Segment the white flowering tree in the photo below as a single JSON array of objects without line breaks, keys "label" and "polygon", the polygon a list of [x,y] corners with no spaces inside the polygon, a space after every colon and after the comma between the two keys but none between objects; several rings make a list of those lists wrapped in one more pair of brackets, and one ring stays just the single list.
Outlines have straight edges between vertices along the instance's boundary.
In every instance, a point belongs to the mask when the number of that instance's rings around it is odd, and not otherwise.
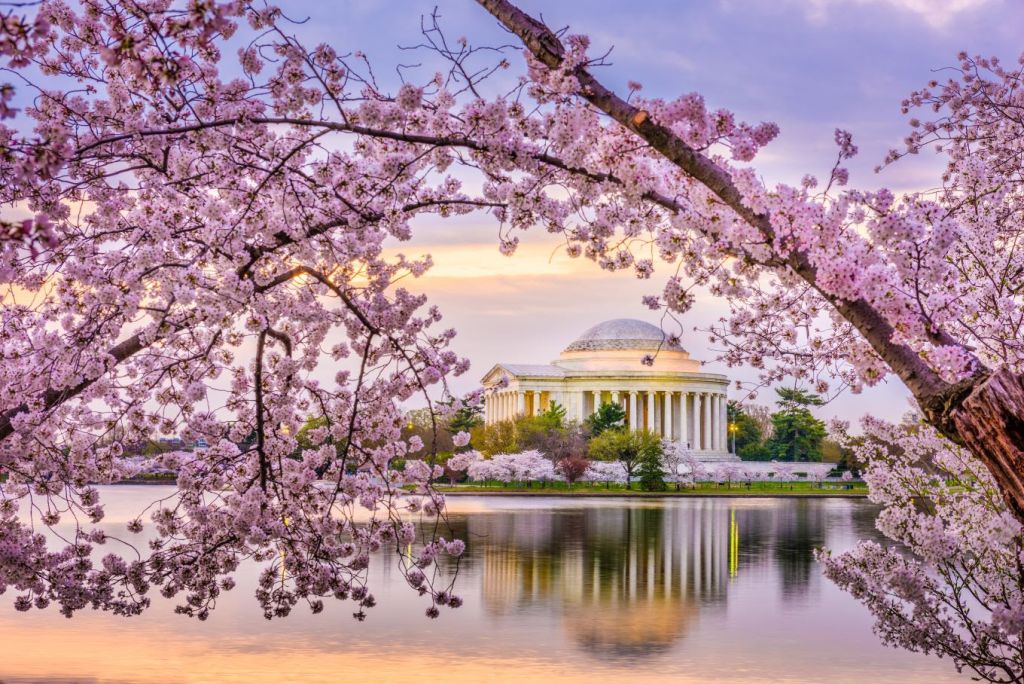
[{"label": "white flowering tree", "polygon": [[957,668],[989,682],[1019,682],[1024,671],[1024,592],[1021,569],[1024,547],[1021,525],[1004,505],[998,486],[985,467],[965,449],[955,446],[924,423],[895,425],[872,419],[864,422],[866,441],[850,445],[860,460],[869,464],[863,473],[872,500],[883,507],[876,522],[878,529],[896,544],[861,541],[853,550],[838,554],[820,553],[826,575],[867,606],[876,619],[875,630],[886,643],[905,649],[949,657]]},{"label": "white flowering tree", "polygon": [[[448,69],[394,87],[380,85],[362,54],[327,44],[306,45],[274,6],[236,0],[179,4],[158,0],[29,3],[26,17],[0,21],[0,56],[17,73],[25,105],[17,111],[13,87],[0,88],[0,202],[8,213],[15,206],[32,218],[0,220],[0,278],[10,295],[0,319],[0,588],[16,594],[16,606],[57,606],[69,616],[87,606],[136,615],[149,605],[152,591],[176,598],[182,612],[203,618],[244,561],[264,563],[255,597],[268,617],[287,615],[300,602],[320,611],[325,598],[351,600],[358,614],[376,602],[366,582],[374,551],[417,544],[399,557],[414,590],[428,595],[428,614],[459,603],[443,582],[435,589],[438,555],[461,552],[460,544],[418,535],[413,520],[443,520],[443,500],[429,487],[438,472],[422,444],[401,439],[402,401],[422,400],[435,426],[449,381],[469,364],[450,347],[456,333],[441,326],[441,312],[400,284],[430,268],[430,259],[386,255],[385,241],[411,239],[417,219],[479,212],[497,224],[500,250],[513,253],[524,231],[540,225],[564,238],[568,253],[648,279],[658,261],[676,268],[665,288],[644,301],[673,320],[694,303],[694,286],[728,299],[730,313],[713,331],[727,361],[763,370],[763,382],[794,376],[829,392],[836,384],[859,389],[896,376],[918,400],[928,423],[975,458],[963,474],[974,473],[989,498],[963,510],[1024,521],[1024,344],[1020,344],[1024,126],[1018,112],[1022,66],[961,55],[951,74],[910,95],[904,108],[929,112],[912,122],[905,149],[886,161],[934,146],[948,164],[933,193],[898,197],[889,189],[848,189],[844,162],[857,152],[851,134],[837,130],[835,166],[825,179],[806,177],[798,184],[765,185],[750,161],[780,133],[775,124],[744,122],[693,92],[668,99],[641,96],[638,83],[623,97],[597,78],[584,35],[563,37],[503,0],[479,0],[526,48],[526,65],[512,94],[486,81],[497,70],[513,67],[504,53],[437,47]],[[124,447],[155,430],[203,440],[211,447],[181,465],[174,502],[162,502],[128,526],[134,535],[148,524],[151,538],[112,538],[98,526],[105,515],[99,493],[90,483],[114,482],[130,474]],[[964,664],[984,670],[989,651],[1012,655],[1015,593],[992,605],[993,628],[958,637]],[[960,585],[954,570],[919,598],[922,579],[906,584],[925,611]],[[926,634],[893,624],[934,651],[953,640],[942,619],[924,620]],[[888,586],[891,558],[863,566],[850,591]],[[48,548],[42,528],[71,524],[60,548]],[[1007,536],[998,529],[977,543],[997,547]],[[914,479],[875,479],[914,492]],[[983,548],[962,547],[1011,573]],[[528,477],[528,464],[490,464]],[[922,545],[923,578],[932,547]]]},{"label": "white flowering tree", "polygon": [[495,480],[507,484],[515,482],[556,481],[561,477],[556,471],[554,463],[538,450],[527,450],[529,451],[507,454],[496,454],[489,458],[476,457],[468,464],[466,472],[471,479],[479,481]]},{"label": "white flowering tree", "polygon": [[627,480],[626,470],[623,464],[618,461],[598,461],[592,460],[581,481],[590,482],[625,484]]}]

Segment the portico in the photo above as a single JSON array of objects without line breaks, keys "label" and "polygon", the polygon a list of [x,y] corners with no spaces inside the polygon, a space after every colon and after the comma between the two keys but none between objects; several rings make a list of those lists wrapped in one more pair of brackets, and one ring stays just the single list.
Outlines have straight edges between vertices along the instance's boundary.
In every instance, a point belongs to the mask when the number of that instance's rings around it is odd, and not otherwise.
[{"label": "portico", "polygon": [[[617,404],[624,408],[629,428],[651,430],[667,441],[706,460],[728,459],[727,446],[726,394],[728,379],[725,375],[702,372],[700,362],[691,358],[681,346],[668,344],[660,328],[639,320],[615,319],[593,327],[568,346],[552,364],[534,365],[498,363],[482,379],[486,391],[485,418],[487,423],[508,420],[520,415],[536,415],[547,409],[553,401],[565,407],[569,419],[582,421],[604,403]],[[657,354],[653,366],[643,365],[642,360],[647,354]]]}]

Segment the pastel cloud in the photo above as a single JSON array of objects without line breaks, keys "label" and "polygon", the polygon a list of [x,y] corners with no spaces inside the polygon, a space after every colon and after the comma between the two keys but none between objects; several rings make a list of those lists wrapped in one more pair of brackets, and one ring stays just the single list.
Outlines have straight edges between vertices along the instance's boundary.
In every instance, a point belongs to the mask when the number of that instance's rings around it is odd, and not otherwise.
[{"label": "pastel cloud", "polygon": [[796,0],[798,4],[805,8],[806,14],[810,20],[818,22],[826,21],[833,15],[833,11],[847,5],[875,6],[916,15],[933,29],[946,29],[961,14],[972,12],[992,4],[992,0]]}]

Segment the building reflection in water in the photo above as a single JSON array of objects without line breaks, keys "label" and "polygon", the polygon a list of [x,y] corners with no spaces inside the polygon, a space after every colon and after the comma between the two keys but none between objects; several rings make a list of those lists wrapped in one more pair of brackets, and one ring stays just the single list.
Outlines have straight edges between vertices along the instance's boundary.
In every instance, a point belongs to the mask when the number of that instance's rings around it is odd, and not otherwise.
[{"label": "building reflection in water", "polygon": [[[802,592],[810,580],[813,547],[824,544],[824,519],[809,507],[788,507],[766,517],[763,505],[755,513],[734,500],[692,499],[669,504],[572,508],[469,516],[465,529],[473,563],[480,563],[482,604],[492,616],[532,610],[557,613],[571,639],[589,653],[618,658],[638,657],[665,650],[683,638],[697,616],[725,608],[730,580],[748,568],[768,564],[777,567],[781,590],[788,596]],[[794,546],[793,537],[805,540]]]}]

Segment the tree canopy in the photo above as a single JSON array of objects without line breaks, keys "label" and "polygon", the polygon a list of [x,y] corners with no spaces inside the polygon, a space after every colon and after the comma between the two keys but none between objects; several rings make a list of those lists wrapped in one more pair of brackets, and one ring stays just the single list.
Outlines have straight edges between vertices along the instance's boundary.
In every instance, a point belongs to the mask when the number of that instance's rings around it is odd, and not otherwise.
[{"label": "tree canopy", "polygon": [[772,458],[787,461],[818,462],[822,460],[821,446],[827,434],[825,423],[813,416],[808,406],[821,406],[824,402],[818,395],[797,389],[787,388],[776,388],[780,410],[772,414],[773,435],[765,445]]},{"label": "tree canopy", "polygon": [[727,415],[729,427],[730,449],[735,444],[735,452],[738,454],[753,445],[759,445],[764,439],[760,423],[744,409],[744,407],[735,402],[730,401],[727,405]]},{"label": "tree canopy", "polygon": [[588,416],[585,420],[585,424],[592,435],[596,437],[608,430],[621,428],[625,425],[626,413],[621,405],[613,403],[602,403],[595,412]]},{"label": "tree canopy", "polygon": [[592,459],[599,461],[619,461],[625,469],[628,487],[641,464],[647,461],[660,463],[663,449],[661,439],[656,433],[646,430],[631,430],[620,428],[611,428],[603,431],[592,439],[589,445],[589,454]]},{"label": "tree canopy", "polygon": [[[484,215],[494,222],[501,252],[512,255],[525,232],[540,227],[564,237],[567,253],[646,279],[667,263],[672,273],[644,302],[664,314],[669,343],[676,343],[700,285],[729,300],[729,314],[711,330],[726,363],[757,368],[765,384],[793,378],[824,394],[846,386],[856,391],[895,376],[911,391],[933,433],[919,432],[975,460],[955,471],[991,476],[988,506],[1001,493],[1006,514],[1024,521],[1024,345],[1020,344],[1024,124],[1017,114],[1024,65],[961,54],[947,74],[908,96],[903,109],[915,112],[904,147],[883,162],[934,149],[947,165],[931,192],[898,194],[887,188],[848,188],[847,161],[858,152],[851,133],[838,129],[827,176],[767,187],[752,162],[780,133],[774,122],[745,122],[696,93],[621,96],[604,84],[586,36],[554,31],[505,0],[479,0],[520,41],[527,51],[432,43],[441,73],[409,71],[393,89],[379,83],[367,59],[345,46],[306,43],[278,8],[251,2],[45,1],[1,22],[0,55],[20,79],[0,97],[0,201],[4,206],[0,270],[7,294],[0,331],[0,463],[7,474],[0,511],[0,588],[13,590],[18,608],[57,606],[68,616],[88,606],[132,615],[145,610],[155,589],[178,600],[181,612],[205,619],[242,561],[262,562],[256,598],[267,617],[284,616],[300,603],[319,613],[326,597],[354,601],[357,617],[375,603],[366,571],[375,548],[402,548],[398,566],[432,617],[458,602],[435,559],[462,553],[461,542],[419,537],[410,517],[441,521],[444,503],[428,485],[439,473],[419,455],[439,444],[404,432],[403,402],[419,397],[433,433],[453,404],[477,405],[481,396],[453,397],[447,382],[468,370],[438,309],[406,285],[430,268],[430,259],[391,255],[384,244],[408,241],[420,216]],[[211,445],[180,460],[176,504],[160,503],[127,526],[133,536],[149,525],[147,544],[105,534],[98,484],[130,476],[124,448],[156,433]],[[835,572],[864,572],[872,598],[907,585],[870,565],[881,557],[868,554]],[[988,624],[1000,640],[1020,637],[1020,594],[992,592],[1007,599]],[[631,463],[646,447],[630,444],[605,406],[595,442],[621,440]],[[776,443],[811,440],[811,431],[788,418]],[[74,526],[52,550],[39,534],[63,522]],[[970,521],[998,517],[977,498]],[[488,77],[515,68],[515,87]],[[104,560],[92,561],[99,540],[108,542]],[[356,502],[370,510],[369,521],[351,514]],[[16,513],[31,498],[28,519]],[[983,542],[1004,543],[994,531]]]}]

